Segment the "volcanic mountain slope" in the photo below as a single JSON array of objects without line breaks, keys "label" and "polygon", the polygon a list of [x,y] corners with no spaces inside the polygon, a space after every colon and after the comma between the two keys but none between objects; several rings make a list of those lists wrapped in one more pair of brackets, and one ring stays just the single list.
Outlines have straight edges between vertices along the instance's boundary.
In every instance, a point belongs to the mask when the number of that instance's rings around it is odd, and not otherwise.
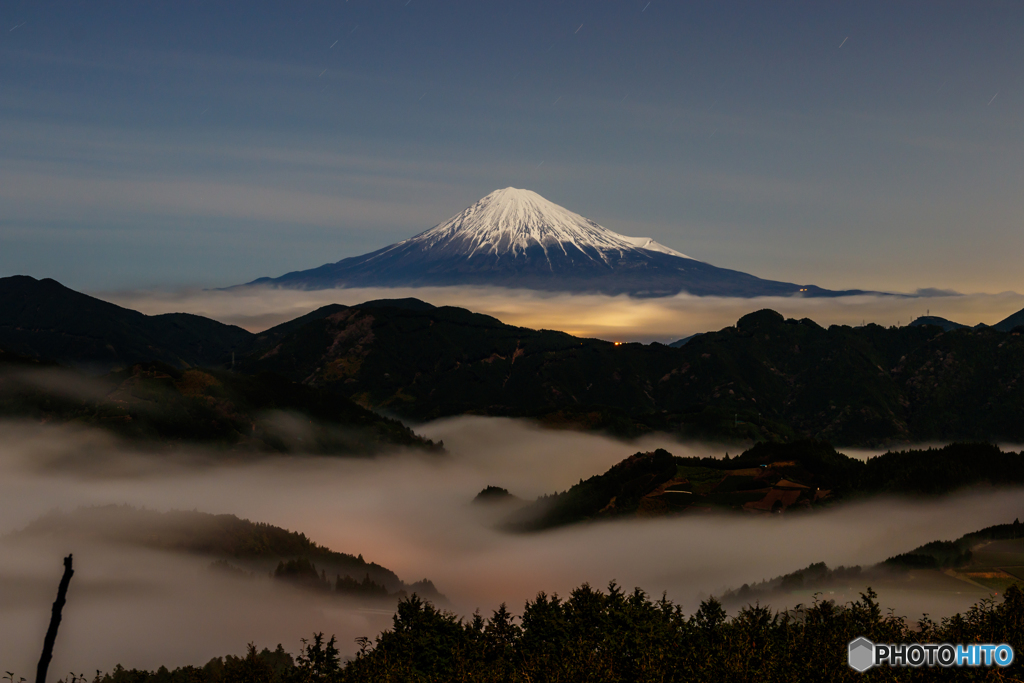
[{"label": "volcanic mountain slope", "polygon": [[834,296],[861,292],[834,292],[811,286],[766,280],[701,262],[647,238],[620,235],[533,192],[511,187],[494,191],[452,218],[414,237],[362,256],[349,258],[314,269],[289,273],[277,278],[261,278],[251,283],[303,289],[321,289],[338,287],[487,285],[555,291],[664,296],[687,292],[692,294],[747,297],[777,295]]}]

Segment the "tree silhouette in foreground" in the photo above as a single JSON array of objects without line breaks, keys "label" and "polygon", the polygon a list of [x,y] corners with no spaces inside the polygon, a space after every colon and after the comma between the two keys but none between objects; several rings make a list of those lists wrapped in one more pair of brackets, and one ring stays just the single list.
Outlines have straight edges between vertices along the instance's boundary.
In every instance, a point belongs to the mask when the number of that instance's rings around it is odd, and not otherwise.
[{"label": "tree silhouette in foreground", "polygon": [[36,683],[45,683],[48,668],[53,655],[53,649],[62,616],[62,610],[65,604],[67,591],[74,572],[72,566],[72,556],[70,553],[64,560],[64,573],[59,584],[57,597],[52,607],[51,618],[47,632],[44,639],[44,645],[37,668]]},{"label": "tree silhouette in foreground", "polygon": [[[293,662],[282,650],[257,653],[251,645],[246,660],[217,658],[203,668],[189,667],[155,673],[120,668],[96,678],[93,683],[381,683],[431,682],[529,683],[576,681],[621,682],[724,681],[730,682],[907,681],[1021,681],[1024,666],[1016,661],[1010,668],[883,668],[860,675],[846,665],[847,643],[862,635],[875,642],[1009,643],[1017,653],[1024,653],[1024,592],[1012,585],[999,603],[989,597],[965,612],[936,622],[926,616],[913,626],[880,605],[870,588],[856,601],[843,605],[815,598],[811,604],[780,613],[754,603],[730,618],[716,599],[705,600],[692,616],[664,597],[653,601],[640,589],[627,593],[613,582],[605,592],[583,584],[565,599],[541,593],[516,617],[503,604],[488,620],[478,614],[464,620],[413,595],[399,603],[392,627],[373,639],[358,638],[359,652],[342,665],[335,640],[318,633],[306,642]],[[269,666],[242,668],[240,662],[261,658]],[[271,666],[283,656],[289,658],[286,666]]]}]

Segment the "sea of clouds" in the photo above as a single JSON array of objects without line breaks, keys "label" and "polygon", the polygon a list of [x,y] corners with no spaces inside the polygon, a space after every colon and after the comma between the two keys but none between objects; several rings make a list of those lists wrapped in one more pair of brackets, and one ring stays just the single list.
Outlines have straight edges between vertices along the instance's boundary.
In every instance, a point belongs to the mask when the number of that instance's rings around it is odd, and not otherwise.
[{"label": "sea of clouds", "polygon": [[768,307],[792,318],[810,318],[824,326],[835,324],[856,325],[871,321],[884,326],[904,325],[928,313],[968,325],[993,324],[1024,308],[1024,295],[1014,293],[961,295],[953,292],[922,291],[923,296],[867,295],[831,298],[769,297],[752,298],[698,297],[685,294],[661,298],[553,293],[489,287],[359,288],[304,291],[263,286],[254,286],[220,290],[162,290],[96,293],[100,298],[149,314],[176,312],[196,313],[256,332],[303,315],[318,307],[334,303],[353,305],[376,299],[414,297],[439,306],[457,306],[495,317],[505,323],[535,329],[556,329],[578,336],[620,341],[669,342],[697,333],[717,330],[734,324],[742,315]]},{"label": "sea of clouds", "polygon": [[[540,591],[565,595],[584,581],[602,588],[612,581],[676,600],[692,611],[703,597],[824,561],[830,566],[874,563],[932,540],[946,539],[1022,516],[1024,490],[974,492],[939,501],[876,500],[813,514],[775,517],[698,516],[586,524],[535,534],[506,534],[492,527],[499,512],[469,502],[486,485],[502,486],[524,499],[563,490],[638,451],[664,447],[678,455],[721,455],[734,448],[715,444],[683,444],[662,436],[629,443],[594,434],[544,430],[528,421],[461,416],[417,426],[419,433],[444,441],[449,453],[442,456],[400,451],[372,459],[298,457],[250,459],[199,450],[156,453],[119,442],[100,432],[17,423],[0,423],[0,538],[50,511],[115,503],[164,511],[178,509],[230,514],[306,533],[314,542],[385,565],[407,582],[430,578],[459,615],[488,614],[504,601],[515,614]],[[389,606],[359,604],[303,593],[262,581],[232,581],[210,574],[207,559],[75,539],[0,539],[0,668],[28,677],[37,658],[66,553],[74,552],[75,569],[51,673],[106,671],[118,663],[132,668],[202,664],[213,656],[243,652],[248,641],[273,648],[279,642],[294,654],[301,638],[318,631],[338,635],[343,653],[352,654],[357,636],[373,636],[391,624]],[[913,618],[925,611],[936,617],[966,608],[985,593],[966,590],[960,595],[881,594],[886,604]]]}]

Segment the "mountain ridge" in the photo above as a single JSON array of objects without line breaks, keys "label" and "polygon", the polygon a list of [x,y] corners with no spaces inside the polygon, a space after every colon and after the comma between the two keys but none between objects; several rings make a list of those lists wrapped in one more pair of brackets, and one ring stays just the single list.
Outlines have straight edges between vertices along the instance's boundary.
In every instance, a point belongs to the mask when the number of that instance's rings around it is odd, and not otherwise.
[{"label": "mountain ridge", "polygon": [[[233,368],[258,379],[266,371],[400,419],[422,421],[463,414],[534,418],[549,426],[602,430],[630,438],[654,431],[735,440],[821,438],[839,445],[879,445],[911,441],[972,439],[1020,442],[1024,437],[1024,336],[987,327],[945,331],[930,325],[896,328],[831,326],[827,329],[808,319],[794,321],[768,309],[745,315],[733,326],[696,336],[679,349],[663,345],[622,344],[506,325],[495,318],[454,307],[436,307],[416,299],[371,301],[357,306],[330,305],[256,335],[244,331]],[[173,356],[176,369],[196,367],[181,360],[180,339],[152,339],[146,327],[135,340],[120,326],[96,325],[88,345],[67,344],[66,336],[79,330],[80,321],[53,315],[50,325],[33,339],[46,343],[28,350],[38,359],[50,345],[72,354],[75,365],[95,358],[94,349],[123,344],[149,360]],[[50,300],[26,290],[27,323],[11,320],[9,328],[29,328]],[[224,346],[217,346],[206,367],[227,369],[232,359]],[[111,306],[136,321],[147,317]],[[209,388],[194,400],[217,399]],[[206,320],[215,332],[226,326]],[[0,350],[5,346],[0,325]]]},{"label": "mountain ridge", "polygon": [[180,367],[223,364],[233,350],[240,349],[255,336],[239,327],[222,323],[206,317],[185,313],[173,313],[151,316],[113,304],[71,289],[52,279],[18,275],[0,279],[0,346],[11,352],[55,361],[63,364],[105,371],[143,361],[159,361]]},{"label": "mountain ridge", "polygon": [[1019,327],[1024,327],[1024,308],[1022,310],[1012,314],[1003,320],[993,325],[993,328],[1003,332],[1010,332]]},{"label": "mountain ridge", "polygon": [[408,239],[365,254],[307,270],[290,272],[275,278],[263,277],[246,284],[304,289],[325,289],[339,287],[408,287],[472,285],[645,297],[671,296],[683,292],[703,296],[839,296],[866,293],[861,290],[830,291],[816,286],[774,281],[705,263],[648,238],[623,236],[530,191],[510,187],[493,191],[451,218]]},{"label": "mountain ridge", "polygon": [[425,453],[441,453],[444,447],[417,435],[400,421],[382,416],[352,402],[349,398],[267,373],[252,376],[208,368],[183,370],[158,362],[138,363],[128,368],[97,377],[72,369],[0,350],[0,416],[54,426],[100,428],[137,446],[157,447],[161,451],[173,446],[205,445],[225,457],[302,453],[308,455],[367,456],[399,448],[417,449]]},{"label": "mountain ridge", "polygon": [[366,576],[392,591],[419,590],[426,598],[446,600],[428,580],[407,584],[392,570],[374,562],[364,560],[362,555],[335,551],[316,543],[302,533],[262,522],[255,522],[234,515],[182,510],[160,511],[123,505],[107,504],[76,508],[70,511],[53,510],[0,539],[4,541],[24,541],[42,538],[67,542],[91,541],[114,545],[133,546],[178,554],[226,560],[262,574],[271,569],[280,561],[299,558],[314,562],[327,571],[358,580]]},{"label": "mountain ridge", "polygon": [[826,439],[839,445],[878,445],[928,439],[1018,440],[1024,437],[1023,338],[989,328],[944,331],[931,326],[893,328],[832,326],[826,329],[812,321],[787,319],[770,309],[749,314],[730,327],[700,335],[681,347],[615,343],[505,325],[494,318],[447,306],[423,311],[396,308],[364,309],[353,307],[311,322],[268,347],[257,349],[238,366],[244,372],[269,371],[340,393],[365,406],[418,422],[462,414],[536,418],[550,426],[602,429],[627,437],[661,430],[696,438],[709,437],[745,440],[808,438]]},{"label": "mountain ridge", "polygon": [[955,443],[936,449],[892,450],[864,461],[850,457],[823,441],[805,440],[783,444],[759,442],[735,458],[677,457],[662,449],[637,453],[565,490],[523,502],[500,525],[510,531],[538,531],[570,524],[620,518],[646,518],[717,511],[764,514],[825,509],[837,503],[860,501],[879,496],[936,497],[975,487],[1008,487],[1024,485],[1024,455],[986,443]]}]

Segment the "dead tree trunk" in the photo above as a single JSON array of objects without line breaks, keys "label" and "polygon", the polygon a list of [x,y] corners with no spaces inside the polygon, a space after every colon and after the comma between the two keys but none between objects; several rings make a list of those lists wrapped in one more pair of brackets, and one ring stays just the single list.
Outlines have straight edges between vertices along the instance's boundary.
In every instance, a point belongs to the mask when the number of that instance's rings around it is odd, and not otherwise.
[{"label": "dead tree trunk", "polygon": [[74,572],[72,568],[72,554],[64,558],[64,573],[59,585],[56,601],[53,603],[50,624],[44,640],[43,650],[37,669],[36,683],[45,683],[48,666],[52,658],[54,645],[61,618],[62,609],[66,601],[66,594],[72,576]]}]

